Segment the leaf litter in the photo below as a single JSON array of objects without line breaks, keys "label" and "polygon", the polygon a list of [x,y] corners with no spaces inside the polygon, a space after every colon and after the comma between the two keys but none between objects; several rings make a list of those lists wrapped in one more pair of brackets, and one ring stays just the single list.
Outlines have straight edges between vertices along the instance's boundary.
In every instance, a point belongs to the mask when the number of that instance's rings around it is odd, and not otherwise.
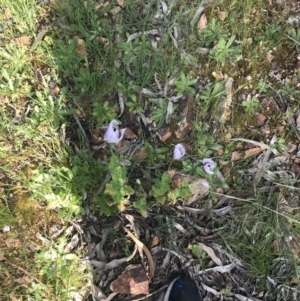
[{"label": "leaf litter", "polygon": [[[120,279],[131,286],[129,282],[133,280],[128,274],[130,269],[137,265],[130,265],[121,270],[123,263],[130,261],[137,263],[134,255],[138,248],[142,264],[137,266],[140,271],[137,276],[149,281],[153,280],[156,285],[150,288],[149,298],[156,292],[161,295],[165,294],[156,289],[160,286],[164,287],[169,276],[178,274],[183,266],[187,267],[187,273],[198,281],[200,289],[208,298],[221,297],[235,298],[239,300],[258,300],[259,294],[253,286],[247,290],[243,287],[244,283],[239,284],[242,278],[249,279],[241,262],[234,253],[227,252],[219,246],[210,243],[209,236],[218,235],[218,231],[200,226],[202,220],[209,221],[209,214],[215,214],[222,217],[235,215],[235,209],[229,198],[222,202],[222,207],[218,209],[218,201],[213,202],[209,208],[205,207],[201,208],[201,200],[209,193],[209,186],[200,184],[207,179],[194,180],[190,177],[187,182],[194,183],[194,188],[204,187],[205,191],[193,191],[191,199],[185,201],[182,205],[192,205],[196,207],[176,206],[181,211],[181,215],[174,215],[174,229],[169,227],[168,234],[177,238],[170,238],[169,247],[155,246],[148,250],[147,245],[149,232],[156,236],[151,226],[154,215],[150,212],[150,220],[140,220],[137,215],[133,214],[136,218],[135,222],[139,229],[139,235],[131,233],[128,229],[124,228],[125,232],[135,241],[134,253],[120,260],[113,260],[107,263],[100,263],[90,260],[95,266],[105,271],[112,269],[118,270],[121,274],[115,283]],[[231,162],[247,158],[255,158],[253,167],[243,174],[252,178],[253,185],[261,184],[262,179],[271,183],[279,182],[285,185],[290,185],[295,179],[292,175],[287,177],[288,171],[271,171],[274,167],[278,169],[280,165],[270,163],[275,161],[285,165],[286,157],[281,161],[280,153],[275,146],[270,143],[244,138],[232,138],[231,141],[245,143],[252,146],[244,151],[238,151],[233,154]],[[152,89],[142,87],[141,92],[151,103],[158,104],[162,97],[167,104],[165,118],[165,124],[172,124],[172,117],[175,113],[174,104],[185,102],[181,96],[174,96],[174,84],[178,74],[178,70],[174,69],[168,79],[163,83],[155,76],[156,88],[153,84]],[[166,129],[166,134],[160,135],[162,143],[168,141],[174,134],[179,139],[183,139],[190,134],[192,126],[191,120],[194,120],[195,99],[189,96],[186,107],[178,124],[176,132],[170,127]],[[193,255],[188,251],[179,249],[185,242],[196,239],[194,230],[203,236],[203,241],[198,243],[212,260],[209,267],[205,269],[189,263],[193,261]],[[220,124],[214,130],[215,134],[222,132],[221,128],[231,117],[231,110],[234,99],[233,78],[228,78],[225,86],[226,96],[220,106],[219,115]],[[131,43],[145,35],[151,40],[153,51],[157,50],[157,45],[152,36],[158,36],[161,40],[167,32],[161,26],[147,31],[140,31],[127,36],[127,43]],[[203,13],[209,1],[202,1],[191,23],[192,27],[198,22],[199,33],[207,27],[207,22]],[[172,5],[168,8],[169,3],[162,1],[155,17],[156,21],[162,20],[169,17]],[[221,294],[222,286],[212,285],[210,277],[221,280],[233,291],[226,296]],[[173,33],[168,33],[174,47],[178,49],[178,42],[177,25],[173,25]],[[141,116],[146,127],[152,124],[155,129],[156,124],[152,122],[141,111],[137,110],[137,114]],[[119,93],[120,116],[126,117],[123,98]],[[227,12],[218,12],[218,18],[223,22],[227,17]],[[101,247],[98,251],[98,257],[103,252],[103,247],[109,243],[106,239],[101,242]],[[134,76],[129,63],[126,67],[129,76]],[[260,114],[258,124],[263,125],[266,119]],[[226,182],[220,172],[219,176],[225,184]],[[181,174],[181,178],[187,180],[187,175]],[[134,300],[143,300],[143,296]],[[116,296],[112,294],[107,300]],[[147,277],[143,278],[145,270]],[[175,171],[176,176],[181,172]],[[246,293],[247,297],[239,293]],[[130,293],[124,291],[118,293]],[[158,236],[161,243],[162,238]],[[149,292],[143,291],[146,295]],[[207,242],[204,237],[208,237]],[[193,204],[197,201],[197,205]]]},{"label": "leaf litter", "polygon": [[[203,185],[204,191],[194,191],[192,199],[185,200],[181,205],[192,205],[196,207],[177,206],[182,212],[171,212],[174,227],[170,227],[170,219],[167,233],[160,233],[159,240],[165,243],[163,235],[169,235],[166,241],[170,243],[167,247],[155,246],[149,249],[149,234],[157,235],[155,228],[159,226],[154,212],[149,213],[150,219],[142,220],[135,211],[131,212],[136,218],[135,223],[131,222],[132,229],[137,226],[133,233],[126,228],[124,230],[134,242],[134,246],[127,243],[132,253],[120,259],[109,260],[108,254],[115,249],[119,249],[119,255],[124,255],[124,235],[117,231],[121,237],[119,241],[108,236],[107,231],[101,232],[91,226],[88,231],[84,230],[84,235],[89,236],[87,240],[88,248],[95,259],[87,260],[95,267],[94,271],[98,280],[102,277],[105,284],[101,288],[95,287],[94,298],[101,300],[111,300],[117,295],[113,293],[106,298],[109,293],[108,286],[114,291],[111,279],[123,274],[127,285],[132,279],[128,270],[138,267],[137,278],[141,277],[147,285],[151,281],[156,285],[150,286],[150,298],[154,293],[163,294],[158,287],[166,287],[170,279],[170,275],[174,276],[181,272],[183,266],[187,268],[187,273],[197,280],[201,291],[208,299],[215,300],[214,296],[230,300],[234,297],[239,300],[259,300],[255,297],[259,295],[254,288],[239,286],[240,278],[248,279],[240,260],[233,252],[225,250],[213,243],[209,238],[220,231],[211,226],[212,220],[210,214],[228,217],[235,214],[235,209],[229,199],[225,200],[219,209],[218,200],[211,201],[210,208],[201,202],[209,192],[209,186]],[[251,170],[246,170],[245,175],[251,178],[251,183],[255,185],[265,181],[264,185],[280,184],[289,186],[297,181],[293,173],[284,169],[288,156],[281,156],[277,149],[270,144],[245,138],[233,138],[234,143],[238,141],[258,146],[250,149],[252,152],[246,153],[246,157],[255,157],[254,163]],[[153,92],[143,87],[142,93],[148,97],[150,102],[158,102],[157,96],[164,97],[168,104],[165,117],[165,123],[170,125],[171,119],[175,112],[174,105],[184,100],[174,94],[174,83],[178,72],[176,68],[163,86],[156,78],[157,91]],[[172,43],[177,49],[179,40],[177,24],[174,23],[170,29],[174,32],[169,33],[162,27],[148,31],[141,31],[126,38],[128,43],[132,42],[142,36],[159,35],[161,39],[165,34],[169,34]],[[212,261],[208,263],[208,268],[204,269],[195,261],[191,252],[186,249],[187,242],[194,241],[203,248]],[[233,94],[233,83],[230,77],[225,86],[227,94],[224,104],[221,123],[225,123],[229,119]],[[179,125],[183,129],[174,133],[178,139],[182,139],[188,135],[192,127],[191,122],[194,118],[186,118],[190,115],[188,106]],[[206,27],[203,12],[208,5],[208,1],[202,1],[191,22],[191,26],[195,25],[200,17],[198,27],[202,32]],[[157,10],[156,19],[163,20],[170,16],[171,10],[176,1],[170,3],[161,1],[161,8]],[[65,246],[65,252],[70,252],[79,245],[79,233],[72,233],[69,241]],[[287,201],[283,197],[279,210],[283,214],[289,216],[291,208]],[[119,118],[124,114],[124,102],[123,95],[119,93],[118,96],[120,109]],[[79,48],[77,50],[83,56],[87,55],[84,45],[84,41],[78,39]],[[188,178],[195,188],[199,188],[207,179],[196,180]],[[126,3],[122,1],[117,1],[119,6],[111,11],[112,15],[118,14]],[[231,293],[221,296],[224,283],[231,288]],[[291,125],[299,126],[299,112],[297,112]],[[218,12],[218,17],[222,22],[228,15],[224,12]],[[138,115],[144,120],[144,125],[148,124],[147,117],[138,111]],[[122,213],[118,218],[124,226],[126,217]],[[43,36],[34,41],[33,50],[46,33],[42,32]],[[135,292],[148,295],[148,288]],[[89,223],[99,222],[100,217],[94,217]],[[131,294],[132,290],[126,291],[117,291],[122,294]],[[201,242],[197,242],[197,236],[204,238]],[[129,76],[133,74],[128,64],[128,70]],[[139,251],[141,259],[136,258],[137,251]],[[134,264],[126,265],[130,261],[136,262]],[[260,158],[255,156],[263,152]],[[93,244],[96,252],[92,253]],[[106,295],[102,293],[101,289],[105,291]],[[58,236],[64,233],[59,231]],[[157,49],[153,45],[153,51]],[[240,293],[246,293],[247,297]],[[157,300],[156,294],[153,300]],[[195,105],[190,103],[191,108]],[[112,224],[108,222],[105,226]]]}]

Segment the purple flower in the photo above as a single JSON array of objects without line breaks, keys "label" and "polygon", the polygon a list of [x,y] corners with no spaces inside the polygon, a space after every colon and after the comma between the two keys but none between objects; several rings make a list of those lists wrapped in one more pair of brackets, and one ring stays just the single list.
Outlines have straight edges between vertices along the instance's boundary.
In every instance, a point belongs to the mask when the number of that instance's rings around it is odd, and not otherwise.
[{"label": "purple flower", "polygon": [[111,144],[112,143],[116,143],[120,142],[123,138],[126,129],[123,129],[119,130],[118,127],[118,123],[116,120],[112,120],[109,125],[104,135],[104,141]]},{"label": "purple flower", "polygon": [[208,182],[209,181],[203,180],[201,181],[201,185],[205,187],[209,187],[210,186]]},{"label": "purple flower", "polygon": [[182,144],[179,144],[175,145],[173,156],[173,159],[178,160],[180,159],[185,155],[186,151],[183,145]]},{"label": "purple flower", "polygon": [[215,162],[211,159],[207,158],[205,160],[204,158],[202,162],[204,171],[209,174],[213,174],[215,173],[211,170],[213,170],[215,166]]}]

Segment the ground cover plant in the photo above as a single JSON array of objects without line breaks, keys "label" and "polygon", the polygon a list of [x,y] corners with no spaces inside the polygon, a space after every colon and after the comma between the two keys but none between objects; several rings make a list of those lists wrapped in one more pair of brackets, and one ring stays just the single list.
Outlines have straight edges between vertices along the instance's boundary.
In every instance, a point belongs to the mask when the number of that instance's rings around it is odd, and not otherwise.
[{"label": "ground cover plant", "polygon": [[[299,236],[300,110],[299,4],[295,1],[182,1],[93,1],[69,0],[65,1],[3,0],[1,4],[0,31],[0,129],[1,195],[0,212],[1,243],[0,258],[1,300],[131,300],[160,300],[170,282],[178,275],[184,274],[195,279],[203,296],[210,300],[299,300]],[[131,269],[138,269],[138,289],[128,281]]]}]

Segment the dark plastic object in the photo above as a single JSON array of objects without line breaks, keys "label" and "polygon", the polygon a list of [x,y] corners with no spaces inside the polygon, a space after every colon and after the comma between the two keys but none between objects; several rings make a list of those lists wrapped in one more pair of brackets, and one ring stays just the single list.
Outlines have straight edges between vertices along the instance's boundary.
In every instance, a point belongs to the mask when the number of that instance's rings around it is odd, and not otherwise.
[{"label": "dark plastic object", "polygon": [[174,283],[169,296],[169,301],[202,301],[202,297],[201,297],[196,283],[193,279],[179,277]]}]

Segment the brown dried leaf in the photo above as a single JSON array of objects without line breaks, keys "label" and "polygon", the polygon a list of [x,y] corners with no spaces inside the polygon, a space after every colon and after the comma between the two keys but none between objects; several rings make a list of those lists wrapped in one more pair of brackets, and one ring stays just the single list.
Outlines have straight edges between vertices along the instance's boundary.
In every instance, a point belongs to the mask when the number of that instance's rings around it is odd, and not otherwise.
[{"label": "brown dried leaf", "polygon": [[231,114],[231,110],[230,109],[232,101],[233,91],[233,78],[229,77],[225,85],[225,87],[227,95],[225,100],[221,105],[222,111],[223,109],[223,114],[221,115],[220,120],[221,123],[225,123],[229,118]]},{"label": "brown dried leaf", "polygon": [[14,40],[15,44],[16,44],[20,46],[29,46],[31,43],[31,38],[27,36],[22,37],[16,38]]},{"label": "brown dried leaf", "polygon": [[51,90],[54,95],[55,93],[56,97],[60,92],[60,87],[59,89],[58,85],[55,85]]},{"label": "brown dried leaf", "polygon": [[198,33],[200,34],[202,30],[206,28],[207,26],[207,18],[205,14],[202,14],[198,22],[197,29],[198,27]]},{"label": "brown dried leaf", "polygon": [[118,5],[122,7],[124,7],[124,0],[117,0]]},{"label": "brown dried leaf", "polygon": [[116,292],[122,294],[129,294],[134,295],[145,294],[149,294],[149,283],[148,278],[145,272],[145,271],[141,265],[129,265],[125,270],[116,280],[111,283],[110,288],[113,292]]},{"label": "brown dried leaf", "polygon": [[213,249],[204,244],[200,243],[197,244],[208,254],[208,255],[217,265],[222,266],[223,264],[221,260],[217,257]]},{"label": "brown dried leaf", "polygon": [[78,37],[77,41],[77,45],[76,50],[78,53],[79,54],[82,56],[87,56],[87,52],[85,47],[85,43],[83,39],[79,39]]},{"label": "brown dried leaf", "polygon": [[274,57],[271,53],[267,53],[266,56],[268,62],[272,62],[272,61]]},{"label": "brown dried leaf", "polygon": [[172,179],[172,187],[173,189],[182,187],[183,182],[187,182],[191,190],[191,195],[187,201],[186,202],[187,206],[197,201],[201,200],[206,196],[209,191],[209,184],[205,178],[200,178],[195,180],[192,176],[188,175],[176,170],[177,169],[173,169],[168,171],[169,175]]},{"label": "brown dried leaf", "polygon": [[160,134],[159,137],[162,143],[163,142],[164,142],[172,136],[172,131],[170,127],[168,126],[162,129]]},{"label": "brown dried leaf", "polygon": [[0,261],[2,261],[6,260],[6,259],[4,255],[5,254],[0,253]]},{"label": "brown dried leaf", "polygon": [[117,6],[111,10],[111,14],[114,15],[118,14],[121,10],[121,7],[119,6]]},{"label": "brown dried leaf", "polygon": [[155,246],[159,245],[160,241],[159,237],[155,236],[153,236],[151,240],[151,248],[155,247]]},{"label": "brown dried leaf", "polygon": [[27,284],[32,282],[32,278],[31,278],[27,276],[22,276],[24,277],[15,278],[14,281],[15,283],[22,284]]},{"label": "brown dried leaf", "polygon": [[126,130],[124,134],[124,138],[129,139],[135,139],[137,136],[136,135],[130,128],[126,127]]},{"label": "brown dried leaf", "polygon": [[4,14],[2,10],[2,16],[4,20],[9,20],[12,16],[11,10],[9,8],[5,8],[4,12]]},{"label": "brown dried leaf", "polygon": [[6,245],[9,249],[16,248],[18,248],[21,244],[21,240],[19,239],[8,239],[4,241]]},{"label": "brown dried leaf", "polygon": [[13,296],[10,296],[10,301],[22,301],[22,296],[21,298],[17,298]]},{"label": "brown dried leaf", "polygon": [[260,113],[259,113],[255,115],[255,118],[258,125],[261,126],[265,123],[266,119],[266,116],[264,114]]},{"label": "brown dried leaf", "polygon": [[189,95],[185,109],[183,111],[182,116],[182,120],[178,123],[177,124],[178,128],[176,129],[175,134],[176,138],[181,139],[185,137],[188,134],[192,127],[192,123],[195,117],[196,113],[196,101],[194,96],[193,95]]},{"label": "brown dried leaf", "polygon": [[109,46],[109,42],[106,38],[102,37],[97,37],[97,39],[103,46],[105,48]]},{"label": "brown dried leaf", "polygon": [[228,14],[229,13],[225,12],[218,11],[217,14],[217,18],[222,21],[224,21],[228,15]]},{"label": "brown dried leaf", "polygon": [[244,154],[244,158],[248,158],[256,155],[260,153],[261,151],[262,153],[262,149],[260,147],[257,147],[253,148],[246,150]]},{"label": "brown dried leaf", "polygon": [[241,159],[243,155],[243,153],[241,152],[236,151],[232,153],[231,158],[231,162],[237,161]]}]

